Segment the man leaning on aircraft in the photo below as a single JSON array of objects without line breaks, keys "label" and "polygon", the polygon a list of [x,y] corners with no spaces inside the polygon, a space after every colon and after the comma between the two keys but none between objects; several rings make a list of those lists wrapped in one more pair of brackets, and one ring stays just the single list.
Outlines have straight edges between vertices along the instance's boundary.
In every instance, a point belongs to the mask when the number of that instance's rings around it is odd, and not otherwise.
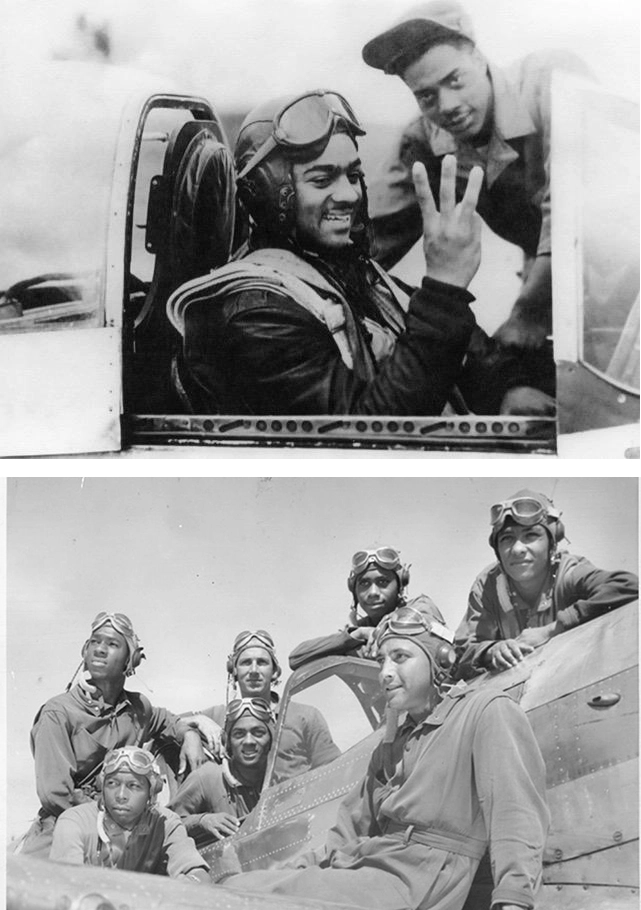
[{"label": "man leaning on aircraft", "polygon": [[624,571],[605,571],[597,568],[584,558],[570,554],[558,547],[566,536],[560,512],[546,495],[525,489],[492,506],[490,512],[491,530],[489,542],[498,560],[480,573],[470,591],[467,611],[456,632],[455,643],[458,655],[457,673],[460,678],[469,678],[484,669],[505,670],[515,665],[527,655],[556,635],[638,598],[638,576]]},{"label": "man leaning on aircraft", "polygon": [[476,211],[496,234],[521,248],[524,254],[523,283],[508,320],[499,329],[495,336],[503,345],[523,347],[540,347],[551,330],[551,223],[550,190],[551,77],[555,69],[590,77],[587,66],[570,51],[543,51],[530,54],[505,71],[488,62],[476,46],[471,20],[457,0],[435,0],[410,9],[400,21],[368,42],[363,49],[363,58],[368,65],[400,77],[415,96],[422,115],[407,126],[377,179],[371,186],[370,199],[378,261],[389,269],[418,241],[422,231],[420,211],[411,176],[412,165],[418,161],[425,165],[433,190],[438,184],[442,164],[448,154],[457,155],[457,196],[461,196],[467,176],[475,165],[483,167],[484,177]]}]

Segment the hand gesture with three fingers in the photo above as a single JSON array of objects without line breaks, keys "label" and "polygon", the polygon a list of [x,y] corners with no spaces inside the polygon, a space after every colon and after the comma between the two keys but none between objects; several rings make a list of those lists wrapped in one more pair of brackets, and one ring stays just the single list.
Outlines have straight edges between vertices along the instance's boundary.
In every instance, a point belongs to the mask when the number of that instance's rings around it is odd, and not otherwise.
[{"label": "hand gesture with three fingers", "polygon": [[439,203],[440,210],[437,210],[424,165],[418,161],[413,164],[412,173],[416,193],[423,219],[423,246],[427,277],[461,287],[466,288],[474,276],[479,266],[481,254],[481,220],[476,208],[484,174],[480,167],[473,167],[470,173],[465,193],[460,203],[456,203],[455,195],[456,179],[456,157],[448,154],[442,161]]}]

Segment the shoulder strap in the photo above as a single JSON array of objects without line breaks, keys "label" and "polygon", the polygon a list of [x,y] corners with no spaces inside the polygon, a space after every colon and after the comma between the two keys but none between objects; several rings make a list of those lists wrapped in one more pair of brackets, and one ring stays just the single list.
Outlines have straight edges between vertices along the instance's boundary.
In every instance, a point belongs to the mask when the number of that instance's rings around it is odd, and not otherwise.
[{"label": "shoulder strap", "polygon": [[[230,294],[244,290],[266,290],[290,298],[303,307],[328,328],[339,350],[342,360],[349,369],[353,369],[354,359],[347,333],[344,305],[335,289],[311,266],[288,251],[272,250],[260,250],[250,254],[242,260],[229,263],[210,274],[184,284],[168,299],[167,312],[169,320],[183,337],[185,329],[185,313],[188,306],[197,301],[205,299],[220,302]],[[321,296],[320,291],[330,294],[331,299]]]}]

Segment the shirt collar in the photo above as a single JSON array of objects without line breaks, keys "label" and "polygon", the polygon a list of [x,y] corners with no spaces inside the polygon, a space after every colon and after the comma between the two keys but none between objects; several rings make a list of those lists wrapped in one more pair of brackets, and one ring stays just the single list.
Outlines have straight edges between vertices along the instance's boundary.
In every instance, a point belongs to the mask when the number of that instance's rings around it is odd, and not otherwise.
[{"label": "shirt collar", "polygon": [[467,694],[468,686],[464,681],[460,681],[452,686],[430,715],[429,715],[422,721],[416,724],[407,714],[398,731],[402,734],[420,730],[424,727],[440,726],[451,711],[458,700],[462,697]]},{"label": "shirt collar", "polygon": [[445,130],[428,123],[427,127],[432,151],[437,156],[456,153],[458,166],[468,170],[475,164],[483,166],[486,173],[486,181],[489,187],[506,167],[518,157],[516,151],[508,144],[508,140],[535,133],[535,125],[514,84],[509,81],[505,73],[491,64],[487,64],[493,89],[493,128],[487,151],[486,162],[473,144],[464,141],[458,142],[454,136]]},{"label": "shirt collar", "polygon": [[514,84],[510,82],[503,71],[489,64],[489,69],[494,95],[494,133],[507,140],[534,133],[536,129],[531,117]]},{"label": "shirt collar", "polygon": [[103,711],[114,710],[120,710],[124,707],[128,707],[131,703],[127,692],[123,689],[117,701],[114,705],[108,704],[104,701],[102,694],[85,680],[80,680],[72,691],[83,704],[91,708]]}]

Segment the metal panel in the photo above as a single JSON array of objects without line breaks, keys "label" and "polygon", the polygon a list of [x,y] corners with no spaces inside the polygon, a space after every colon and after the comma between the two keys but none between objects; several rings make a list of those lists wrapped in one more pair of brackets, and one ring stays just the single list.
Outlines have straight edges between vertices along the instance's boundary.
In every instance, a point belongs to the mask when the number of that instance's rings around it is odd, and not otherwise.
[{"label": "metal panel", "polygon": [[0,399],[0,455],[7,456],[70,454],[117,450],[120,446],[120,332],[113,329],[88,329],[7,336],[0,337],[0,388],[12,391]]},{"label": "metal panel", "polygon": [[578,780],[572,780],[548,790],[548,798],[551,814],[551,824],[544,854],[545,863],[556,862],[622,844],[638,838],[638,784],[636,759],[585,776]]},{"label": "metal panel", "polygon": [[546,883],[598,885],[638,887],[639,882],[638,869],[638,839],[622,845],[599,851],[564,862],[554,863],[544,868],[544,879]]},{"label": "metal panel", "polygon": [[536,903],[536,910],[639,910],[639,890],[613,887],[591,887],[576,885],[551,885],[543,887],[537,896]]},{"label": "metal panel", "polygon": [[563,696],[634,666],[638,664],[638,601],[576,627],[571,632],[554,637],[545,646],[535,652],[536,667],[532,669],[532,678],[526,685],[521,704],[526,711],[550,702]]},{"label": "metal panel", "polygon": [[546,761],[548,788],[616,764],[638,757],[638,671],[633,668],[586,686],[551,703],[529,711],[528,716]]}]

